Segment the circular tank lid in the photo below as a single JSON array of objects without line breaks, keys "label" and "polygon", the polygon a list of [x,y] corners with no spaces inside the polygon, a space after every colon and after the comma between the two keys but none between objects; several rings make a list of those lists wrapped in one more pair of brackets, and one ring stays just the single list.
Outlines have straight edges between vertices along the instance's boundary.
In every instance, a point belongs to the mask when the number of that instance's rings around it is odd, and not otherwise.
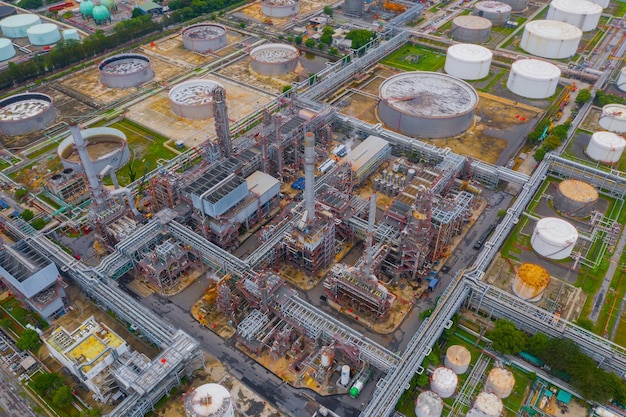
[{"label": "circular tank lid", "polygon": [[224,87],[215,81],[198,79],[196,80],[189,80],[176,85],[170,90],[169,95],[170,100],[178,104],[187,105],[201,105],[209,103],[213,101],[213,97],[212,92],[218,87]]},{"label": "circular tank lid", "polygon": [[27,29],[27,33],[30,35],[40,35],[47,34],[51,32],[54,32],[58,30],[58,26],[56,24],[50,23],[44,23],[42,24],[34,25]]},{"label": "circular tank lid", "polygon": [[519,278],[526,284],[532,287],[542,287],[547,285],[550,281],[550,275],[546,269],[538,265],[529,263],[525,263],[520,265],[517,271]]},{"label": "circular tank lid", "polygon": [[502,401],[499,397],[494,394],[485,392],[478,393],[475,403],[473,407],[479,410],[490,416],[498,416],[501,414],[503,407]]},{"label": "circular tank lid", "polygon": [[603,107],[602,111],[602,115],[621,120],[626,120],[626,105],[616,104],[608,104]]},{"label": "circular tank lid", "polygon": [[579,202],[592,202],[598,200],[599,195],[597,189],[592,185],[586,182],[574,179],[565,179],[559,185],[559,189],[562,194],[571,200]]},{"label": "circular tank lid", "polygon": [[260,62],[275,63],[290,61],[298,57],[299,54],[297,49],[291,45],[275,43],[258,46],[250,52],[250,56],[255,60]]},{"label": "circular tank lid", "polygon": [[536,20],[526,24],[525,30],[542,37],[546,39],[552,39],[560,41],[573,40],[579,40],[582,36],[582,31],[577,27],[569,23],[552,20]]},{"label": "circular tank lid", "polygon": [[464,114],[474,110],[478,102],[478,95],[475,89],[467,83],[459,79],[446,74],[430,72],[407,72],[390,77],[380,85],[380,97],[391,107],[401,112],[417,116],[431,118],[446,118],[452,116]]},{"label": "circular tank lid", "polygon": [[592,136],[593,142],[598,145],[604,148],[609,149],[623,149],[626,145],[626,140],[621,136],[615,133],[606,131],[595,132]]},{"label": "circular tank lid", "polygon": [[536,225],[535,230],[539,232],[544,239],[551,243],[559,245],[562,244],[570,244],[576,241],[578,237],[578,233],[575,227],[568,222],[562,219],[553,217],[548,217],[539,220]]},{"label": "circular tank lid", "polygon": [[452,386],[452,385],[456,386],[458,382],[458,378],[454,371],[448,368],[444,367],[439,367],[433,372],[432,379],[434,381],[440,385],[447,386]]},{"label": "circular tank lid", "polygon": [[467,15],[462,15],[464,16],[459,16],[453,19],[453,23],[458,26],[468,29],[474,29],[478,30],[483,29],[490,29],[492,26],[492,22],[485,18],[479,16]]},{"label": "circular tank lid", "polygon": [[446,357],[452,362],[456,364],[468,364],[471,360],[471,354],[468,349],[461,345],[452,345],[447,349],[446,353]]},{"label": "circular tank lid", "polygon": [[32,14],[19,14],[10,16],[0,21],[0,26],[8,28],[17,28],[25,26],[32,25],[39,23],[41,20],[38,15]]},{"label": "circular tank lid", "polygon": [[146,56],[139,54],[134,54],[130,53],[128,54],[118,54],[105,59],[100,63],[98,67],[100,71],[113,74],[127,74],[141,71],[145,68],[150,65],[150,59]]},{"label": "circular tank lid", "polygon": [[475,7],[477,10],[484,11],[500,13],[508,13],[512,11],[512,7],[505,3],[497,1],[491,1],[480,1],[475,4]]},{"label": "circular tank lid", "polygon": [[183,29],[182,32],[183,36],[194,39],[212,39],[220,37],[226,34],[226,30],[223,26],[215,24],[200,23],[200,24],[193,25]]},{"label": "circular tank lid", "polygon": [[52,97],[39,93],[20,93],[0,100],[0,121],[12,121],[32,118],[45,111],[52,105]]},{"label": "circular tank lid", "polygon": [[440,415],[443,409],[443,400],[435,392],[431,391],[425,391],[420,393],[416,400],[416,406],[423,411],[426,415]]},{"label": "circular tank lid", "polygon": [[448,54],[454,57],[464,61],[473,62],[481,62],[492,59],[493,53],[488,49],[482,46],[474,44],[461,43],[453,45],[448,48]]},{"label": "circular tank lid", "polygon": [[294,5],[298,3],[298,0],[262,0],[262,3],[267,5],[274,6],[290,6]]},{"label": "circular tank lid", "polygon": [[535,59],[524,59],[515,61],[512,65],[512,70],[515,72],[520,74],[529,79],[542,80],[549,80],[560,77],[561,73],[560,69],[556,66],[546,61]]},{"label": "circular tank lid", "polygon": [[512,388],[515,384],[515,378],[511,371],[508,369],[500,367],[495,367],[491,369],[488,375],[488,380],[498,386],[503,387],[510,387]]},{"label": "circular tank lid", "polygon": [[6,38],[0,38],[0,48],[3,48],[7,47],[13,43],[8,39]]},{"label": "circular tank lid", "polygon": [[579,14],[583,15],[590,14],[602,14],[602,7],[599,5],[587,0],[551,0],[550,6],[557,10],[566,12],[572,14]]},{"label": "circular tank lid", "polygon": [[231,399],[231,395],[227,389],[221,385],[213,383],[209,383],[198,387],[189,395],[193,396],[190,400],[195,413],[200,416],[210,416],[215,414],[223,409],[228,407]]}]

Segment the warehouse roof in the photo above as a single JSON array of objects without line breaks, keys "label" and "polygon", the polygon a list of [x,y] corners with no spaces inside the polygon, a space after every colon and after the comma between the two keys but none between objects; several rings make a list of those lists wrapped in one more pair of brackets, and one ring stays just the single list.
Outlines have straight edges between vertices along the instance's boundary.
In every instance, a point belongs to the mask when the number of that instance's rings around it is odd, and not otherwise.
[{"label": "warehouse roof", "polygon": [[247,185],[249,191],[258,195],[262,196],[274,187],[280,184],[279,180],[276,179],[270,175],[265,173],[261,171],[256,171],[246,178]]},{"label": "warehouse roof", "polygon": [[389,142],[379,137],[374,136],[370,136],[349,153],[349,157],[352,164],[352,169],[357,172],[361,167],[375,157],[382,151],[389,146]]},{"label": "warehouse roof", "polygon": [[200,196],[224,180],[230,175],[240,169],[242,165],[241,162],[234,158],[229,158],[229,159],[222,161],[219,166],[213,166],[204,173],[203,175],[184,187],[183,192],[195,195]]}]

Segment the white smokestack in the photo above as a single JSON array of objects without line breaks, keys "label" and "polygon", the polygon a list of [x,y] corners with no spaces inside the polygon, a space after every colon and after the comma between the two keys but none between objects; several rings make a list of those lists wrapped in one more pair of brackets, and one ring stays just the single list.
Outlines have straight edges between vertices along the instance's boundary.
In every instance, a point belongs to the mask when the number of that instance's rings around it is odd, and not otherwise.
[{"label": "white smokestack", "polygon": [[81,130],[77,124],[71,123],[69,127],[75,146],[80,158],[83,169],[87,177],[92,197],[96,205],[101,206],[105,201],[104,189],[96,171],[95,170],[90,159],[87,149],[87,145],[82,136]]},{"label": "white smokestack", "polygon": [[312,221],[315,217],[315,158],[315,135],[311,132],[306,132],[304,138],[304,168],[305,178],[304,201],[304,207],[307,213],[307,221]]}]

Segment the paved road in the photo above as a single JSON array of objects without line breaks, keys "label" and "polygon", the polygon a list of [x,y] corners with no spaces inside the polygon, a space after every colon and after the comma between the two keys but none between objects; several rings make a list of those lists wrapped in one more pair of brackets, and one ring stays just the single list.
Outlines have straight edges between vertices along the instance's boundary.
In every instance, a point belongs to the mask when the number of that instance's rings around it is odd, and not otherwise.
[{"label": "paved road", "polygon": [[22,417],[40,417],[40,415],[32,411],[30,406],[20,394],[21,392],[24,397],[28,398],[27,394],[23,393],[23,389],[15,377],[6,367],[4,362],[0,361],[0,375],[2,380],[0,380],[0,417],[13,417],[17,416]]}]

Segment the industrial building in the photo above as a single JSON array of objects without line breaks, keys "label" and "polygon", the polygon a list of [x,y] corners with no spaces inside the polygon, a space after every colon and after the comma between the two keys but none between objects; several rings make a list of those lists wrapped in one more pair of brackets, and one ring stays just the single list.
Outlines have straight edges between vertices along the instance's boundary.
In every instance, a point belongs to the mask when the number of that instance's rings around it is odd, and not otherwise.
[{"label": "industrial building", "polygon": [[381,138],[374,136],[370,136],[353,149],[348,156],[352,167],[354,183],[358,185],[370,176],[389,156],[391,152],[391,148],[388,142]]},{"label": "industrial building", "polygon": [[185,247],[179,242],[169,239],[155,246],[153,250],[143,254],[141,258],[136,265],[137,273],[144,278],[146,278],[154,285],[161,290],[168,289],[174,286],[177,282],[180,275],[185,273],[193,266],[199,264],[197,257],[191,254],[189,249]]},{"label": "industrial building", "polygon": [[62,172],[53,174],[46,178],[45,185],[47,190],[57,198],[62,201],[72,206],[76,206],[90,198],[89,191],[85,175],[76,171],[72,168],[65,168]]}]

